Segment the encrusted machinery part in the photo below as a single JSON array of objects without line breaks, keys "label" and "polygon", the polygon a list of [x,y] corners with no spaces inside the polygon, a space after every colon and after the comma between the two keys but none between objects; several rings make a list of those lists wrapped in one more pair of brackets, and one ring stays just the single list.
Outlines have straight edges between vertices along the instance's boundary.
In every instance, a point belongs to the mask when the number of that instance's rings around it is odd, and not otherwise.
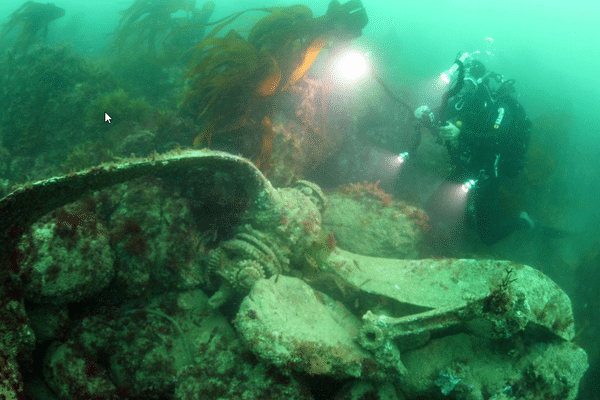
[{"label": "encrusted machinery part", "polygon": [[235,275],[234,280],[234,284],[242,288],[247,289],[251,288],[254,283],[260,279],[265,278],[265,274],[261,265],[258,261],[250,260],[243,260],[238,263],[238,268]]},{"label": "encrusted machinery part", "polygon": [[320,187],[316,184],[312,182],[304,180],[299,180],[294,184],[294,188],[298,190],[306,196],[310,198],[312,202],[316,205],[322,214],[328,206],[328,202],[327,198]]},{"label": "encrusted machinery part", "polygon": [[363,347],[370,350],[376,350],[392,343],[401,351],[422,346],[430,339],[432,332],[453,328],[468,320],[468,316],[472,314],[467,307],[477,308],[482,304],[470,303],[469,306],[462,307],[437,309],[403,317],[395,318],[384,315],[377,315],[368,310],[363,317],[363,324],[358,340]]},{"label": "encrusted machinery part", "polygon": [[[303,255],[305,247],[309,246],[320,231],[321,211],[326,205],[326,199],[319,187],[313,183],[301,181],[298,189],[285,188],[276,191],[269,182],[249,160],[224,152],[201,150],[176,152],[153,156],[147,159],[133,159],[118,163],[105,164],[82,171],[37,182],[23,186],[0,200],[0,255],[4,263],[0,268],[0,282],[4,282],[11,268],[11,256],[20,237],[35,221],[52,210],[79,199],[87,193],[148,175],[159,177],[171,182],[175,181],[201,187],[216,183],[204,177],[226,175],[243,187],[248,205],[242,223],[237,227],[233,238],[223,243],[210,258],[209,265],[213,270],[224,269],[218,272],[225,277],[229,285],[235,288],[247,290],[253,279],[285,272],[289,269],[290,259],[297,259]],[[253,267],[246,265],[252,261]]]},{"label": "encrusted machinery part", "polygon": [[477,329],[468,323],[479,318],[488,322],[486,329],[491,326],[491,336],[507,339],[531,324],[535,325],[564,340],[571,340],[575,335],[573,315],[570,299],[559,286],[539,271],[527,266],[506,261],[445,259],[427,260],[399,260],[370,257],[354,254],[337,248],[328,259],[328,264],[338,267],[332,269],[342,279],[368,293],[386,297],[396,304],[396,310],[385,316],[365,315],[366,323],[385,327],[387,337],[407,337],[454,327],[459,325],[469,329]]},{"label": "encrusted machinery part", "polygon": [[262,264],[265,268],[269,275],[278,274],[288,270],[289,260],[282,250],[273,244],[275,243],[265,233],[253,228],[250,224],[246,224],[240,227],[234,238],[222,244],[223,250],[232,249],[236,249],[241,252],[244,257],[253,259]]},{"label": "encrusted machinery part", "polygon": [[3,264],[0,268],[0,282],[4,281],[10,268],[10,261],[13,250],[22,234],[28,229],[31,224],[50,211],[79,199],[87,193],[148,175],[178,180],[183,176],[209,174],[218,172],[230,174],[243,183],[248,196],[253,202],[248,206],[260,210],[269,209],[276,194],[271,184],[249,160],[228,153],[208,150],[193,151],[189,150],[158,155],[145,159],[134,159],[121,162],[104,164],[85,170],[28,184],[12,192],[0,200],[0,254]]},{"label": "encrusted machinery part", "polygon": [[223,242],[209,256],[208,265],[211,272],[221,275],[225,280],[222,287],[208,303],[213,307],[222,305],[228,295],[232,293],[232,289],[246,293],[255,281],[251,277],[259,277],[260,273],[247,274],[252,271],[247,264],[250,260],[262,267],[263,278],[288,273],[290,266],[304,256],[304,252],[313,242],[321,230],[321,210],[326,204],[326,199],[318,186],[305,181],[297,188],[284,188],[276,190],[272,198],[272,208],[263,210],[256,210],[253,214],[246,217],[243,223],[236,228],[233,238]]},{"label": "encrusted machinery part", "polygon": [[362,316],[363,324],[357,339],[362,347],[372,352],[379,363],[397,369],[401,375],[406,371],[399,357],[404,352],[425,347],[431,339],[454,335],[461,332],[494,340],[505,340],[513,338],[519,332],[551,338],[558,342],[571,340],[574,336],[573,316],[570,299],[557,285],[539,271],[527,266],[504,261],[484,260],[399,260],[367,257],[336,249],[328,259],[328,266],[343,280],[371,296],[381,299],[376,311],[367,310]]},{"label": "encrusted machinery part", "polygon": [[[255,209],[253,214],[248,213],[241,224],[236,229],[232,238],[221,243],[209,256],[208,265],[210,271],[223,277],[225,281],[209,302],[212,307],[218,307],[236,290],[245,294],[260,277],[268,277],[288,273],[291,265],[301,264],[305,258],[305,252],[318,237],[321,232],[322,211],[327,206],[327,200],[318,185],[307,181],[299,181],[295,188],[283,188],[275,190],[272,196],[269,209]],[[258,272],[257,265],[260,265],[262,272]],[[254,268],[248,267],[251,260]]]},{"label": "encrusted machinery part", "polygon": [[[173,152],[144,159],[132,159],[121,162],[105,164],[85,170],[24,185],[0,200],[0,263],[0,293],[15,290],[9,286],[18,284],[17,280],[10,279],[10,273],[17,274],[19,269],[18,262],[19,256],[16,247],[22,235],[41,217],[55,209],[77,200],[91,191],[102,189],[148,175],[162,178],[170,182],[191,182],[196,184],[211,181],[203,177],[226,175],[240,183],[248,200],[247,215],[258,217],[274,208],[278,195],[270,183],[249,160],[228,153],[205,150]],[[264,276],[262,266],[253,261],[240,262],[241,266],[236,272],[234,278],[240,285],[249,286],[256,280]],[[229,298],[227,292],[232,288],[229,284],[223,286],[220,291],[223,299]],[[15,368],[14,382],[10,384],[16,388],[22,381]],[[17,330],[16,325],[0,326],[0,330]],[[15,353],[23,350],[24,343],[13,345]],[[8,389],[0,384],[0,391]],[[7,360],[8,365],[13,362],[12,358]],[[6,396],[12,396],[11,392],[6,392]]]},{"label": "encrusted machinery part", "polygon": [[[586,352],[574,344],[574,322],[570,299],[553,281],[536,269],[507,261],[446,259],[426,260],[402,260],[367,257],[336,249],[327,260],[329,270],[359,292],[353,294],[355,307],[362,316],[362,325],[356,338],[358,343],[371,354],[378,364],[396,371],[409,398],[430,397],[431,392],[441,390],[443,395],[453,392],[457,399],[506,398],[514,396],[518,398],[548,398],[547,392],[561,398],[574,400],[580,380],[588,366]],[[494,371],[503,371],[496,376]]]},{"label": "encrusted machinery part", "polygon": [[[211,251],[208,261],[208,267],[211,272],[220,275],[237,290],[247,292],[255,282],[259,279],[276,275],[288,270],[289,260],[283,253],[266,235],[246,224],[240,227],[233,238],[224,242],[217,248]],[[223,304],[214,300],[209,304]]]}]

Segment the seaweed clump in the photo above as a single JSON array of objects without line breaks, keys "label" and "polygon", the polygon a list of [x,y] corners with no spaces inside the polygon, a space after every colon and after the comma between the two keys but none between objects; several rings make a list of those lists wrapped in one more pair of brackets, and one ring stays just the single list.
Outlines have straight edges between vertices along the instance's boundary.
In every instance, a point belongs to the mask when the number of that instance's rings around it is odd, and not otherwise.
[{"label": "seaweed clump", "polygon": [[90,100],[95,98],[108,87],[118,85],[110,71],[97,64],[75,54],[69,46],[50,46],[43,44],[35,44],[26,51],[16,53],[11,57],[0,61],[0,110],[0,142],[7,153],[6,157],[7,163],[4,178],[16,181],[39,178],[60,172],[60,165],[73,147],[84,142],[100,140],[108,127],[104,125],[102,110],[96,109],[93,115],[89,114]]},{"label": "seaweed clump", "polygon": [[36,42],[45,41],[47,36],[50,22],[65,15],[65,10],[50,3],[45,4],[32,1],[27,1],[9,16],[9,20],[2,27],[0,34],[0,40],[4,40],[9,34],[15,30],[20,30],[16,37],[14,46],[15,50],[21,51],[26,49]]},{"label": "seaweed clump", "polygon": [[[220,135],[229,134],[224,143],[255,158],[255,163],[263,172],[267,172],[274,138],[272,119],[275,110],[274,101],[276,93],[288,90],[305,74],[324,46],[334,39],[346,40],[359,36],[368,20],[362,4],[357,0],[352,0],[342,5],[335,0],[330,3],[326,15],[314,18],[309,7],[302,5],[250,9],[238,12],[211,24],[216,25],[204,40],[197,45],[195,54],[189,63],[187,75],[190,85],[186,94],[186,103],[196,115],[204,120],[204,128],[193,143],[197,147],[204,143],[209,147],[216,132]],[[268,13],[254,25],[246,38],[231,28],[224,37],[215,37],[221,30],[248,11]]]}]

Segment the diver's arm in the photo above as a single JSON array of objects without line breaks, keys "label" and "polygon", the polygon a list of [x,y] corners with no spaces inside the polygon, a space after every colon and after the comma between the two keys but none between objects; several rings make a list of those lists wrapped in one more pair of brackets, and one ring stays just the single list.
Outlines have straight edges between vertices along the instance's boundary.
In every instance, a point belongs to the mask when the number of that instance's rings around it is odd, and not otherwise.
[{"label": "diver's arm", "polygon": [[435,119],[435,115],[431,109],[426,105],[422,105],[415,110],[414,113],[415,118],[423,123],[425,126],[434,124]]},{"label": "diver's arm", "polygon": [[[441,145],[441,139],[439,136],[439,129],[440,129],[436,115],[427,105],[422,105],[415,110],[414,114],[416,121],[416,125],[419,130],[423,127],[427,128],[432,135],[435,136],[437,142]],[[440,112],[437,109],[436,112]]]},{"label": "diver's arm", "polygon": [[455,124],[451,121],[447,121],[445,125],[441,126],[439,129],[439,137],[446,141],[453,143],[457,141],[462,130],[457,126],[461,124]]}]

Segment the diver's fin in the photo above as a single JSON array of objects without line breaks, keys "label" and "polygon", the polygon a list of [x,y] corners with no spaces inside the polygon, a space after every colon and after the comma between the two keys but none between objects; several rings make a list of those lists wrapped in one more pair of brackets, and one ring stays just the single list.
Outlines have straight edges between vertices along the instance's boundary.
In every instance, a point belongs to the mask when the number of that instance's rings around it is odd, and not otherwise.
[{"label": "diver's fin", "polygon": [[548,226],[538,225],[536,227],[543,236],[550,238],[557,239],[564,238],[577,235],[582,234],[581,232],[572,232],[565,230]]},{"label": "diver's fin", "polygon": [[543,236],[556,239],[582,234],[582,232],[572,232],[565,230],[545,225],[541,223],[537,220],[533,219],[525,212],[521,212],[519,217],[524,220],[528,222],[530,231],[534,231],[538,232]]}]

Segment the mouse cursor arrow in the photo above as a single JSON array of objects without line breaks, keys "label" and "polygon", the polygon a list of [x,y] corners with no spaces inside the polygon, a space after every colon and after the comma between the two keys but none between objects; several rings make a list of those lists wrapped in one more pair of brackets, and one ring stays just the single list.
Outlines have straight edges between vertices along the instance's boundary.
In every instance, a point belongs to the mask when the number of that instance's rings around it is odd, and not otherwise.
[{"label": "mouse cursor arrow", "polygon": [[112,119],[105,111],[104,114],[104,120],[105,124],[107,121],[110,125],[111,122],[111,118]]}]

